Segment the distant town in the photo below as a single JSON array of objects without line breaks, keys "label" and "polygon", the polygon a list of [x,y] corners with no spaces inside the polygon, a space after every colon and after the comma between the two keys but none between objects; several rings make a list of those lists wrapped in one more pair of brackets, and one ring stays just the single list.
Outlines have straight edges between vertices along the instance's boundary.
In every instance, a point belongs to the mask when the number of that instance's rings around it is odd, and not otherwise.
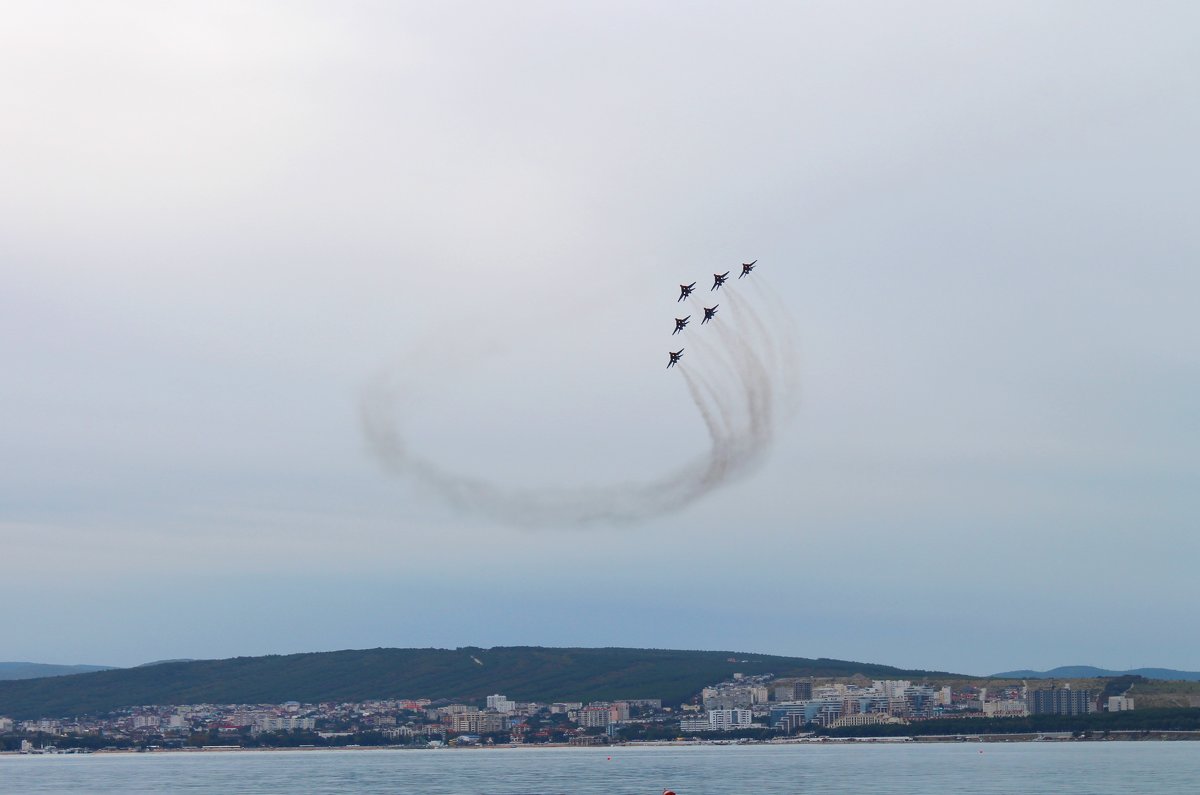
[{"label": "distant town", "polygon": [[17,721],[0,716],[0,749],[21,753],[88,752],[109,749],[179,749],[385,745],[424,747],[545,744],[598,745],[626,742],[716,738],[765,739],[811,736],[815,733],[880,726],[912,727],[925,721],[971,718],[1024,718],[1041,715],[1075,716],[1133,711],[1135,699],[1126,693],[1137,677],[1113,678],[1104,689],[1072,688],[1070,683],[1007,684],[1002,686],[938,685],[901,680],[829,680],[734,674],[731,679],[706,686],[691,702],[665,706],[660,699],[628,699],[600,702],[520,702],[496,693],[476,703],[396,699],[344,703],[218,704],[146,705],[102,715]]}]

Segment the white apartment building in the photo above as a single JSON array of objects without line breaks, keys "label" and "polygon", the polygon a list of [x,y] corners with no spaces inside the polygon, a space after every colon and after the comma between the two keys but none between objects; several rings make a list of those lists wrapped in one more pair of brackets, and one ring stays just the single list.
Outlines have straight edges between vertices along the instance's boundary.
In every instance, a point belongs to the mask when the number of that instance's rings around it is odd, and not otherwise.
[{"label": "white apartment building", "polygon": [[860,713],[845,715],[832,721],[828,724],[829,728],[837,728],[845,726],[859,726],[885,724],[903,723],[903,719],[879,712],[872,713]]},{"label": "white apartment building", "polygon": [[274,717],[268,716],[261,716],[254,722],[254,728],[261,732],[311,730],[315,729],[316,722],[315,718],[306,718],[291,716]]},{"label": "white apartment building", "polygon": [[58,734],[61,728],[61,722],[57,720],[40,719],[40,720],[22,722],[20,725],[22,730],[28,733],[41,733]]},{"label": "white apartment building", "polygon": [[576,722],[580,727],[585,728],[606,727],[613,722],[611,704],[593,704],[576,711]]},{"label": "white apartment building", "polygon": [[752,726],[752,712],[748,709],[727,709],[725,710],[714,710],[709,712],[709,722],[713,731],[727,731],[733,729]]},{"label": "white apartment building", "polygon": [[1112,696],[1107,699],[1107,711],[1112,712],[1134,710],[1134,700],[1132,697],[1120,696]]},{"label": "white apartment building", "polygon": [[911,681],[903,680],[874,680],[873,685],[874,689],[880,692],[890,698],[903,698],[906,692],[912,685]]},{"label": "white apartment building", "polygon": [[712,710],[706,714],[691,718],[683,718],[680,722],[680,729],[682,733],[695,732],[704,732],[727,731],[742,728],[746,728],[752,726],[752,711],[747,709],[730,709],[726,710]]}]

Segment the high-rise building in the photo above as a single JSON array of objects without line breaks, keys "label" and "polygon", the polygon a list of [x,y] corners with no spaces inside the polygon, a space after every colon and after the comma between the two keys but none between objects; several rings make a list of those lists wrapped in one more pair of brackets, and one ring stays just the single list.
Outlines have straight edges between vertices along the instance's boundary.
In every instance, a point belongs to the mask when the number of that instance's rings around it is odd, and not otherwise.
[{"label": "high-rise building", "polygon": [[730,709],[726,710],[714,710],[709,713],[709,721],[713,730],[722,731],[727,731],[732,729],[748,727],[752,726],[752,711],[747,709]]},{"label": "high-rise building", "polygon": [[776,684],[773,690],[773,696],[775,701],[780,702],[790,702],[811,699],[813,696],[812,681],[794,681],[792,682],[783,682]]},{"label": "high-rise building", "polygon": [[[749,709],[755,702],[755,693],[751,687],[743,686],[732,686],[734,687],[706,688],[702,692],[702,700],[705,710],[722,709]],[[762,695],[766,695],[764,687]]]},{"label": "high-rise building", "polygon": [[610,704],[594,703],[577,711],[577,722],[579,726],[584,728],[605,727],[612,723],[612,712]]},{"label": "high-rise building", "polygon": [[727,710],[714,710],[704,715],[693,718],[683,718],[680,722],[680,729],[682,733],[695,732],[704,732],[727,731],[742,728],[748,728],[752,726],[752,711],[745,709],[731,709]]},{"label": "high-rise building", "polygon": [[1062,688],[1054,687],[1029,691],[1027,696],[1028,710],[1030,715],[1045,714],[1056,714],[1075,715],[1092,713],[1096,711],[1097,692],[1093,690],[1072,690],[1068,685]]},{"label": "high-rise building", "polygon": [[507,728],[505,716],[495,711],[482,711],[484,712],[461,713],[454,716],[451,725],[452,730],[458,733],[483,734],[503,731]]}]

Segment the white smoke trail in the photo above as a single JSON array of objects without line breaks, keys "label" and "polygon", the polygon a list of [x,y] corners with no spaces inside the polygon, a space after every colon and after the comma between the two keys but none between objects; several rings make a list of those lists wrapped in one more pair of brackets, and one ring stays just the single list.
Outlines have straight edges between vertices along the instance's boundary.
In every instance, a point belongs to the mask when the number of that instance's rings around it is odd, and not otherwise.
[{"label": "white smoke trail", "polygon": [[[765,324],[754,306],[729,285],[722,290],[730,308],[699,330],[689,325],[687,343],[694,347],[691,358],[677,365],[708,433],[711,447],[704,455],[662,475],[642,481],[570,488],[531,486],[515,489],[484,478],[470,477],[444,468],[409,448],[397,424],[405,393],[398,374],[380,377],[363,391],[360,420],[370,449],[387,470],[413,480],[457,508],[528,529],[626,523],[679,510],[696,499],[753,471],[763,461],[776,432],[781,404],[787,414],[795,359],[795,338],[775,332],[781,318]],[[781,305],[771,307],[773,315],[780,312]]]}]

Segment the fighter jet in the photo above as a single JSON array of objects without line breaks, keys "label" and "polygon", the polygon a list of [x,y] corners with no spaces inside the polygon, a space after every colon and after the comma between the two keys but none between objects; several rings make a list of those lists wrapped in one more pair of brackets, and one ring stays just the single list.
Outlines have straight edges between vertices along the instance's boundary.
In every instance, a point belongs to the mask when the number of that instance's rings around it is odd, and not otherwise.
[{"label": "fighter jet", "polygon": [[717,304],[710,308],[704,307],[704,317],[702,321],[701,320],[702,325],[708,322],[713,319],[717,311],[719,304]]},{"label": "fighter jet", "polygon": [[757,260],[750,263],[742,263],[742,272],[738,278],[742,278],[750,274],[754,267]]},{"label": "fighter jet", "polygon": [[695,288],[696,282],[694,282],[689,285],[680,285],[681,294],[677,302],[680,302],[689,297]]},{"label": "fighter jet", "polygon": [[724,284],[727,279],[729,273],[728,271],[723,274],[714,274],[714,284],[710,291],[716,290]]},{"label": "fighter jet", "polygon": [[675,329],[672,333],[672,335],[676,334],[683,330],[687,325],[690,319],[690,315],[682,319],[675,319],[675,323],[676,325]]},{"label": "fighter jet", "polygon": [[675,352],[669,352],[670,360],[667,366],[667,370],[678,363],[682,355],[684,349],[680,349],[679,351]]}]

